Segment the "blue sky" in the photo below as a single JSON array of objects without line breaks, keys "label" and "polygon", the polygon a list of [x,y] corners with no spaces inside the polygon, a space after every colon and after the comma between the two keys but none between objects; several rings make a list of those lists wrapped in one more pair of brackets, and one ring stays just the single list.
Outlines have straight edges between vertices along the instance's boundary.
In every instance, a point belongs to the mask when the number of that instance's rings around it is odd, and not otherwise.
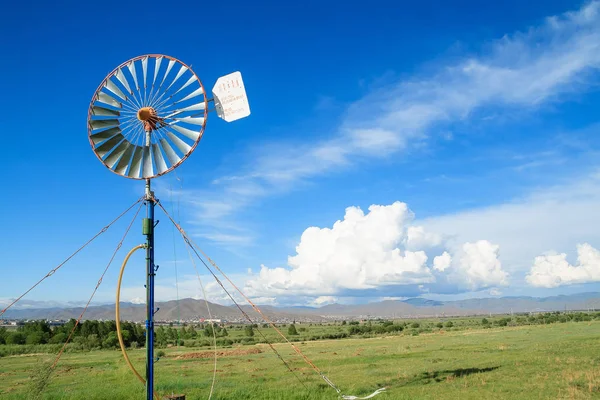
[{"label": "blue sky", "polygon": [[[511,295],[547,295],[599,290],[600,274],[598,188],[600,27],[599,2],[534,1],[528,2],[424,2],[412,3],[380,2],[369,8],[358,2],[261,3],[183,4],[171,8],[162,3],[145,2],[143,7],[106,2],[100,9],[77,1],[63,7],[14,5],[1,29],[3,53],[10,56],[3,62],[4,153],[0,274],[0,302],[18,296],[142,194],[144,184],[109,173],[97,160],[88,143],[86,127],[87,107],[96,87],[113,68],[132,57],[148,53],[168,54],[188,63],[209,89],[219,76],[239,70],[243,75],[253,114],[230,125],[211,114],[200,146],[175,172],[154,181],[157,195],[210,255],[257,301],[275,304],[324,304],[332,302],[359,302],[419,295],[434,298]],[[25,298],[31,301],[80,302],[87,299],[128,222],[127,217]],[[157,261],[160,265],[158,300],[176,298],[175,274],[177,265],[180,298],[202,294],[185,248],[159,213]],[[126,249],[143,241],[138,220],[102,285],[96,301],[112,300],[117,271]],[[140,255],[125,278],[124,299],[143,297],[143,260]],[[202,271],[211,301],[224,301],[223,295]]]}]

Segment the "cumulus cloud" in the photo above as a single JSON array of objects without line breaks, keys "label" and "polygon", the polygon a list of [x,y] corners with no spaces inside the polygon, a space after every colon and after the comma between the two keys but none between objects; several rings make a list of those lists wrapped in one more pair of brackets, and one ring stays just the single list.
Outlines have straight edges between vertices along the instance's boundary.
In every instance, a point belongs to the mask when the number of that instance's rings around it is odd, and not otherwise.
[{"label": "cumulus cloud", "polygon": [[491,243],[485,240],[480,240],[473,243],[466,242],[462,247],[462,251],[459,257],[459,267],[457,270],[457,274],[462,276],[469,286],[474,290],[481,287],[487,287],[495,285],[507,285],[508,274],[503,270],[499,258],[499,246]]},{"label": "cumulus cloud", "polygon": [[434,258],[433,267],[436,270],[442,272],[451,266],[452,258],[448,252],[444,252],[443,254]]},{"label": "cumulus cloud", "polygon": [[334,304],[338,302],[338,298],[333,296],[319,296],[312,301],[311,300],[310,305],[317,307],[319,307],[330,304]]},{"label": "cumulus cloud", "polygon": [[577,265],[572,265],[567,261],[567,257],[566,253],[541,255],[535,258],[534,263],[526,279],[531,285],[541,287],[552,288],[564,285],[583,283],[596,282],[600,281],[600,252],[587,243],[577,245]]},{"label": "cumulus cloud", "polygon": [[253,295],[263,295],[267,294],[286,295],[294,294],[320,296],[324,298],[349,291],[377,290],[381,288],[409,286],[420,292],[431,290],[429,285],[438,282],[436,275],[445,273],[440,282],[471,290],[506,284],[508,276],[502,269],[498,256],[498,246],[483,240],[472,243],[465,243],[456,253],[454,259],[447,250],[433,258],[433,263],[428,263],[427,249],[444,245],[442,237],[413,224],[414,216],[405,203],[397,202],[387,206],[371,205],[367,214],[357,207],[347,207],[344,219],[335,222],[331,228],[311,227],[305,230],[296,249],[296,255],[288,257],[289,268],[270,268],[263,265],[259,273],[248,280],[245,288]]}]

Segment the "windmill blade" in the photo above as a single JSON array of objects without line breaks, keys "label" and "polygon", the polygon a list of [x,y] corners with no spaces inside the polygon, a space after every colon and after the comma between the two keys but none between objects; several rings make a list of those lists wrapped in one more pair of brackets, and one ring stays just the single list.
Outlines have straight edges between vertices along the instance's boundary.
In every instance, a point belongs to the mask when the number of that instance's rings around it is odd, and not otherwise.
[{"label": "windmill blade", "polygon": [[163,138],[159,141],[168,160],[171,165],[172,166],[180,162],[181,158],[177,155],[166,139]]},{"label": "windmill blade", "polygon": [[121,175],[125,175],[131,159],[131,157],[135,148],[135,146],[130,143],[127,144],[129,144],[125,151],[125,152],[114,169],[116,173]]},{"label": "windmill blade", "polygon": [[[191,117],[177,118],[173,118],[177,121],[201,126],[204,125],[205,119],[206,118],[200,117],[193,117],[189,116]],[[172,123],[174,127],[176,123]]]},{"label": "windmill blade", "polygon": [[126,140],[124,140],[114,149],[106,159],[104,159],[105,165],[106,165],[111,169],[113,169],[114,165],[118,162],[121,156],[123,155],[127,148],[131,146],[129,142]]},{"label": "windmill blade", "polygon": [[142,158],[143,148],[139,146],[136,146],[132,157],[131,166],[127,175],[130,177],[135,178],[139,178],[140,176],[140,170]]},{"label": "windmill blade", "polygon": [[175,60],[170,60],[167,66],[167,68],[164,76],[163,77],[162,81],[160,85],[161,86],[164,84],[165,80],[169,73],[175,63]]},{"label": "windmill blade", "polygon": [[160,67],[163,57],[161,56],[155,59],[155,65],[154,76],[152,84],[152,86],[154,86]]},{"label": "windmill blade", "polygon": [[150,156],[150,147],[148,146],[144,146],[143,149],[143,177],[145,178],[150,177],[154,175],[153,171],[152,160]]},{"label": "windmill blade", "polygon": [[119,127],[119,120],[115,119],[107,119],[105,120],[93,120],[89,121],[90,127],[94,130],[105,128]]},{"label": "windmill blade", "polygon": [[116,117],[120,116],[120,112],[118,111],[113,110],[105,108],[98,106],[93,106],[92,109],[92,115],[97,116]]},{"label": "windmill blade", "polygon": [[167,119],[187,111],[194,111],[203,110],[206,108],[206,104],[203,102],[201,103],[195,104],[184,108],[175,110],[174,112],[164,117],[164,119]]},{"label": "windmill blade", "polygon": [[119,97],[124,101],[127,100],[127,96],[109,79],[107,79],[105,85],[103,86]]},{"label": "windmill blade", "polygon": [[178,137],[171,132],[169,130],[167,133],[168,138],[173,142],[173,143],[184,155],[188,153],[191,149],[191,146],[190,146]]},{"label": "windmill blade", "polygon": [[90,137],[94,145],[95,146],[99,144],[105,140],[109,139],[116,135],[121,133],[121,129],[117,127],[113,127],[115,128],[108,129],[92,135]]},{"label": "windmill blade", "polygon": [[118,108],[122,108],[122,103],[118,101],[109,95],[103,92],[99,92],[97,93],[95,101],[98,102],[102,103]]},{"label": "windmill blade", "polygon": [[180,68],[180,69],[174,79],[171,83],[167,88],[166,91],[168,91],[173,84],[189,69],[183,65]]},{"label": "windmill blade", "polygon": [[202,87],[199,88],[182,99],[179,100],[174,102],[174,104],[180,103],[185,101],[191,98],[195,97],[204,93],[204,91]]},{"label": "windmill blade", "polygon": [[193,75],[194,76],[190,77],[186,83],[174,93],[173,92],[173,96],[174,96],[182,90],[191,84],[198,79]]},{"label": "windmill blade", "polygon": [[95,148],[96,153],[102,158],[107,154],[118,144],[125,138],[122,134],[118,134],[105,142],[99,146]]},{"label": "windmill blade", "polygon": [[147,84],[146,85],[147,79],[147,71],[148,57],[146,57],[142,59],[142,63],[143,77],[144,88],[146,88]]},{"label": "windmill blade", "polygon": [[136,90],[139,91],[139,84],[137,78],[136,70],[134,61],[133,61],[129,63],[128,68],[128,69],[132,76],[136,86]]},{"label": "windmill blade", "polygon": [[176,125],[172,125],[172,128],[176,130],[178,132],[194,141],[194,142],[198,140],[200,133],[192,130],[181,127]]},{"label": "windmill blade", "polygon": [[129,93],[133,93],[125,76],[122,70],[123,69],[119,69],[115,75],[114,75],[117,79],[126,89]]},{"label": "windmill blade", "polygon": [[152,153],[155,165],[158,170],[158,174],[161,174],[168,170],[168,168],[158,145],[158,144],[154,143],[156,144],[152,144]]}]

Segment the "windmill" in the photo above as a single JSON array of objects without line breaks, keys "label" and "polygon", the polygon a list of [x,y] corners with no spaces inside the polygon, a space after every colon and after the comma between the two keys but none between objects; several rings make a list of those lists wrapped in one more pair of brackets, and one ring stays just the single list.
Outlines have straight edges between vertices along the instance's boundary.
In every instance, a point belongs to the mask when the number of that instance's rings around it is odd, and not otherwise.
[{"label": "windmill", "polygon": [[156,271],[154,260],[154,208],[157,201],[151,188],[151,180],[172,171],[184,162],[196,148],[204,133],[210,106],[213,102],[217,116],[226,121],[231,122],[248,116],[250,111],[241,74],[237,72],[219,78],[212,89],[212,98],[208,97],[202,82],[190,67],[177,59],[166,55],[149,54],[133,58],[121,64],[106,76],[93,95],[88,112],[88,137],[94,153],[104,166],[114,173],[127,178],[145,181],[146,216],[143,220],[143,233],[146,237],[146,377],[146,399],[151,400],[154,395],[154,281]]}]

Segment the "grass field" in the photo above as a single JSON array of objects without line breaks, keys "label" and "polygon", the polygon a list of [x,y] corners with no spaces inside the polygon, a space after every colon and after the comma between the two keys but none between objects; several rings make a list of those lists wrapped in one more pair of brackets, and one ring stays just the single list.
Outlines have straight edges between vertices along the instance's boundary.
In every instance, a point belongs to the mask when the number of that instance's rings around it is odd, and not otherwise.
[{"label": "grass field", "polygon": [[[296,344],[341,388],[343,394],[366,395],[383,386],[388,388],[378,399],[583,399],[600,398],[600,321],[439,332],[417,336],[405,335],[372,338],[301,342]],[[297,356],[288,345],[275,344],[297,375],[292,375],[267,345],[251,345],[219,350],[224,353],[218,358],[216,387],[212,399],[337,399],[337,394]],[[99,351],[64,354],[40,399],[144,399],[144,388],[127,368],[119,351]],[[188,399],[208,399],[214,359],[193,357],[190,353],[206,356],[207,349],[167,348],[166,354],[156,365],[156,388],[160,394],[185,393]],[[0,399],[27,399],[32,387],[31,373],[53,355],[36,354],[0,358]],[[128,352],[143,375],[145,352],[141,349]]]}]

